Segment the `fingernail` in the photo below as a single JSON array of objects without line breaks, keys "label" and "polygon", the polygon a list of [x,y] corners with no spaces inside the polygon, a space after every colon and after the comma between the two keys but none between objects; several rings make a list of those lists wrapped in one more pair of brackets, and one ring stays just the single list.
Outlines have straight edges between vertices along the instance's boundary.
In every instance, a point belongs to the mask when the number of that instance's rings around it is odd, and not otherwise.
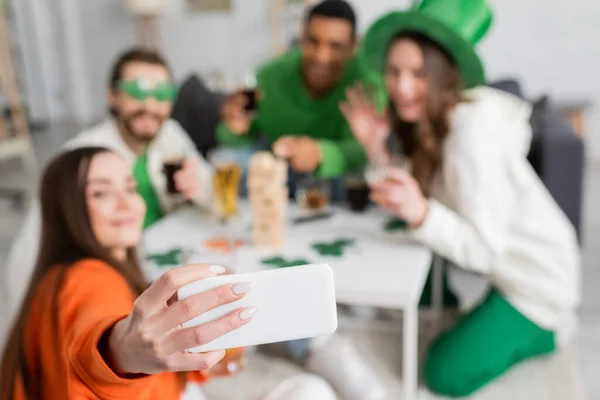
[{"label": "fingernail", "polygon": [[232,288],[232,292],[236,295],[241,295],[247,293],[252,290],[252,283],[241,283],[236,285]]},{"label": "fingernail", "polygon": [[223,274],[227,271],[226,270],[225,268],[220,266],[213,265],[209,267],[209,271],[213,273],[218,275]]},{"label": "fingernail", "polygon": [[258,310],[256,307],[250,307],[243,310],[239,313],[239,318],[244,321],[248,320],[254,316]]}]

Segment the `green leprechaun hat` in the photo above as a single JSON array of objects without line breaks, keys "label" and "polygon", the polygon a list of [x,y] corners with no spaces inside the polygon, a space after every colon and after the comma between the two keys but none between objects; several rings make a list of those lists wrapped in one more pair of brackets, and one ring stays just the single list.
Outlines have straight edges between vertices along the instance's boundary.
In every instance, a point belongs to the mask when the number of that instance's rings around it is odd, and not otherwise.
[{"label": "green leprechaun hat", "polygon": [[383,70],[389,44],[394,37],[403,32],[418,32],[428,37],[435,42],[451,56],[456,64],[466,89],[485,83],[485,75],[483,66],[480,59],[475,51],[475,45],[485,34],[492,23],[492,13],[485,0],[422,0],[420,4],[404,12],[392,12],[385,15],[372,24],[362,41],[359,56],[367,68],[380,72]]}]

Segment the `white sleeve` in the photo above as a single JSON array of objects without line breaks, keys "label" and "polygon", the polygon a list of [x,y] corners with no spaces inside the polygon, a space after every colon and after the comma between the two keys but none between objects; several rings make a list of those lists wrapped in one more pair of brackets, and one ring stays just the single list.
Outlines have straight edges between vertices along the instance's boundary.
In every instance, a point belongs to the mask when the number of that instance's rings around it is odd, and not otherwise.
[{"label": "white sleeve", "polygon": [[34,198],[16,237],[12,244],[4,270],[5,278],[3,281],[6,286],[4,292],[8,294],[7,299],[11,317],[17,312],[30,281],[36,261],[39,249],[39,244],[41,232],[41,211],[39,201]]},{"label": "white sleeve", "polygon": [[[462,150],[454,149],[445,153],[442,174],[443,186],[447,192],[449,203],[455,209],[450,209],[434,199],[430,200],[429,212],[424,222],[419,228],[412,231],[414,238],[431,248],[435,252],[464,268],[481,273],[488,273],[495,259],[505,251],[507,230],[511,215],[518,195],[517,188],[511,175],[510,165],[516,161],[505,159],[512,156],[501,150],[498,145],[482,137],[462,146]],[[486,135],[486,131],[480,131],[479,135]]]},{"label": "white sleeve", "polygon": [[172,120],[174,128],[185,151],[186,157],[195,159],[198,166],[199,192],[198,196],[193,200],[199,207],[207,208],[211,206],[213,191],[213,168],[197,150],[195,145],[187,133],[180,124]]}]

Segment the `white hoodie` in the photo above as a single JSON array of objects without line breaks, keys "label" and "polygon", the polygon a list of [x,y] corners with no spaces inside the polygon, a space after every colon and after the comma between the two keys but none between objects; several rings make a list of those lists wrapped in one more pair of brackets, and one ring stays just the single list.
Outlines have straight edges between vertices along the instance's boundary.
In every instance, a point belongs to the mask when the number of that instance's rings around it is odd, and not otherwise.
[{"label": "white hoodie", "polygon": [[531,106],[515,96],[490,88],[480,87],[465,92],[468,101],[459,104],[452,113],[450,133],[444,145],[442,169],[433,183],[429,212],[422,226],[412,232],[413,237],[437,253],[465,269],[484,274],[507,300],[524,315],[541,327],[555,331],[567,340],[573,325],[575,312],[580,300],[580,252],[574,228],[556,203],[526,159],[531,140],[530,122]]},{"label": "white hoodie", "polygon": [[[209,207],[212,199],[212,168],[197,151],[194,144],[180,125],[175,120],[166,120],[163,125],[157,137],[148,148],[148,173],[162,209],[166,213],[170,212],[181,204],[181,200],[168,195],[166,188],[166,179],[162,171],[162,162],[165,158],[176,154],[195,159],[198,165],[198,176],[200,188],[198,198],[194,199],[195,203],[202,207]],[[8,295],[8,305],[11,317],[20,304],[33,270],[38,251],[41,229],[41,212],[38,200],[35,198],[13,243],[3,272],[6,279],[0,279],[6,286],[5,291]],[[81,133],[65,143],[61,149],[63,151],[77,148],[97,146],[105,147],[119,154],[129,163],[133,166],[136,156],[123,140],[113,120],[109,118],[100,124]]]}]

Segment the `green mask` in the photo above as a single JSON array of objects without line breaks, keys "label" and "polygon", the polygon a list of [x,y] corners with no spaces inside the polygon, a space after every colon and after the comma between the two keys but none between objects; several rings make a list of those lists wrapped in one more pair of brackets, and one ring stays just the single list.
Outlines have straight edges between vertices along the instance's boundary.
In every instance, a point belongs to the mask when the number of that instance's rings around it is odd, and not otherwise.
[{"label": "green mask", "polygon": [[147,79],[141,78],[135,78],[137,79],[123,80],[119,81],[118,88],[124,92],[128,96],[138,101],[143,101],[152,97],[159,102],[172,102],[176,99],[178,92],[177,86],[169,82],[158,82],[153,88]]}]

